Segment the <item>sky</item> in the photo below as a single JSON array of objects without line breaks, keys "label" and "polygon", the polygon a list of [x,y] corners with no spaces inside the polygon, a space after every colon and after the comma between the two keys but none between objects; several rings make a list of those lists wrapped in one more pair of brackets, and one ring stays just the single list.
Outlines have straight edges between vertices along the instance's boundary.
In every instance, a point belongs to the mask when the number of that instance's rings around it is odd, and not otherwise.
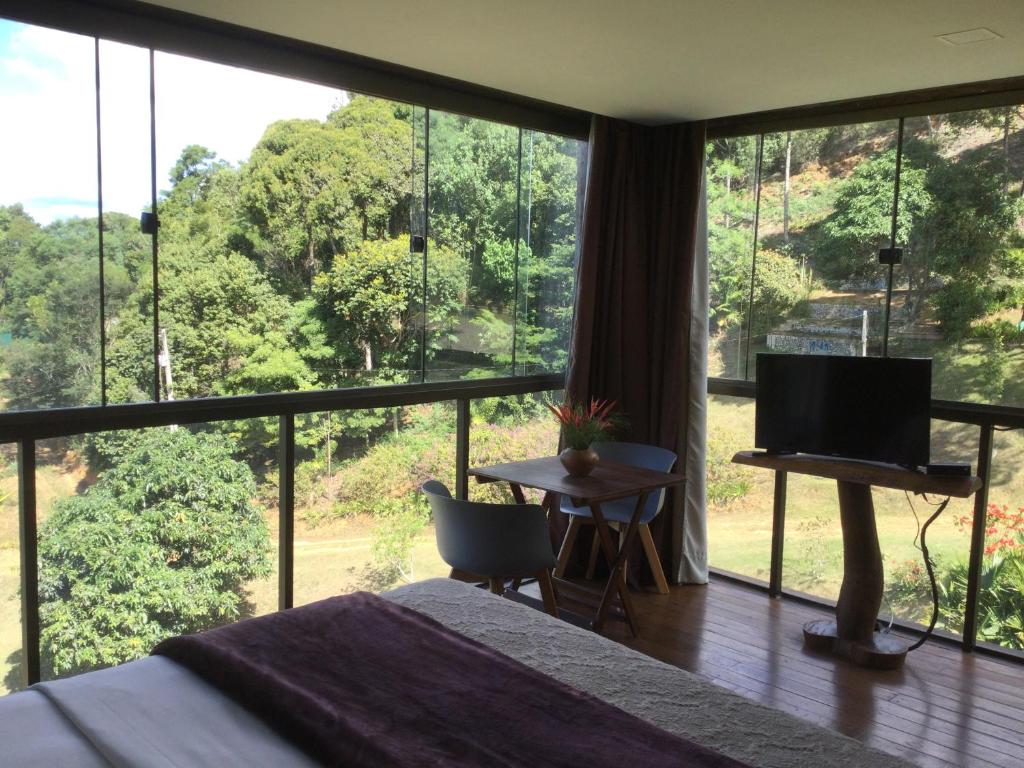
[{"label": "sky", "polygon": [[[93,38],[0,20],[0,205],[20,203],[39,224],[72,217],[95,217],[97,212],[97,185],[95,55]],[[323,118],[347,98],[344,91],[159,52],[155,53],[157,176],[158,189],[167,189],[169,171],[187,144],[202,144],[233,164],[245,160],[269,123],[286,118]],[[149,50],[102,40],[100,46],[102,164],[104,210],[138,215],[150,202]]]}]

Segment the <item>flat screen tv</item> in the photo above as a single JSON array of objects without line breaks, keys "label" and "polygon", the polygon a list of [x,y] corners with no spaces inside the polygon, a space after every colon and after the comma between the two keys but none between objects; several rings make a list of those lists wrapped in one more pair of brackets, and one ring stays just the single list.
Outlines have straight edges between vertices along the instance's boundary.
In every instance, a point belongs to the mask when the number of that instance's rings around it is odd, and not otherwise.
[{"label": "flat screen tv", "polygon": [[931,359],[814,356],[816,355],[758,354],[756,364],[756,393],[755,444],[759,448],[778,453],[800,452],[890,463],[911,467],[926,466],[929,462],[931,375]]}]

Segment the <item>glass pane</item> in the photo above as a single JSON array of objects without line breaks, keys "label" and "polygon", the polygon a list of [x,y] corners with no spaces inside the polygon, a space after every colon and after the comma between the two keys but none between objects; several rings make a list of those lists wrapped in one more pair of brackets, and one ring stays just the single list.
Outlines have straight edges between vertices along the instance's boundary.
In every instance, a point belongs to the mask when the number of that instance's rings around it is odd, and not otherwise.
[{"label": "glass pane", "polygon": [[20,668],[21,649],[20,574],[17,465],[16,451],[14,445],[2,445],[0,449],[0,696],[21,688]]},{"label": "glass pane", "polygon": [[772,530],[773,488],[774,473],[733,464],[731,460],[736,451],[748,449],[753,445],[755,404],[752,399],[711,395],[708,399],[707,484],[709,561],[712,567],[766,581],[769,577]]},{"label": "glass pane", "polygon": [[[883,503],[876,491],[875,499],[885,572],[885,596],[881,617],[884,622],[890,617],[927,626],[931,619],[933,608],[931,589],[917,531],[936,510],[938,499],[888,492]],[[926,540],[939,586],[939,618],[936,627],[960,635],[963,624],[963,608],[954,592],[945,588],[949,575],[967,564],[970,546],[970,532],[974,501],[973,497],[965,499],[951,499],[943,514],[932,523],[927,532]],[[931,457],[933,461],[966,461],[974,464],[977,455],[979,432],[976,426],[939,421],[932,421]]]},{"label": "glass pane", "polygon": [[101,40],[99,46],[101,83],[100,104],[102,164],[104,278],[105,282],[105,316],[107,351],[107,402],[120,403],[153,399],[154,366],[152,320],[152,239],[140,231],[139,218],[141,212],[151,210],[150,62],[148,49]]},{"label": "glass pane", "polygon": [[900,244],[904,246],[904,264],[898,270],[899,308],[891,327],[891,344],[896,354],[934,358],[934,397],[1024,406],[1024,199],[1020,198],[1024,169],[1024,109],[1013,106],[908,119],[905,126],[903,172],[901,176],[901,230]]},{"label": "glass pane", "polygon": [[[836,484],[833,480],[790,474],[788,482],[783,578],[785,588],[837,601],[843,577],[843,541]],[[885,624],[894,619],[927,626],[932,614],[932,596],[921,546],[920,529],[936,509],[937,499],[910,495],[898,490],[873,488],[872,493],[885,585],[878,619]],[[939,583],[943,583],[944,574],[968,557],[970,525],[964,526],[963,518],[971,515],[973,499],[952,499],[945,512],[928,527],[926,541]],[[970,461],[977,450],[977,427],[936,421],[932,427],[932,455],[936,461]],[[956,599],[940,589],[940,619],[936,627],[956,634],[962,630],[962,618],[957,619]]]},{"label": "glass pane", "polygon": [[300,605],[324,598],[359,590],[382,591],[402,583],[447,575],[449,571],[438,555],[425,499],[417,490],[426,479],[438,479],[454,489],[455,453],[455,411],[452,402],[409,407],[320,413],[296,418],[295,605]]},{"label": "glass pane", "polygon": [[714,140],[706,149],[707,208],[710,316],[708,376],[731,378],[745,378],[747,364],[744,356],[754,238],[754,222],[756,202],[757,158],[757,136]]},{"label": "glass pane", "polygon": [[518,221],[517,179],[520,131],[509,126],[431,110],[429,132],[429,235],[427,262],[428,349],[427,378],[433,380],[456,379],[473,376],[511,374]]},{"label": "glass pane", "polygon": [[167,393],[169,366],[176,398],[404,382],[419,376],[423,275],[422,256],[410,252],[411,223],[423,203],[414,203],[414,155],[422,156],[422,141],[415,143],[411,106],[277,77],[161,53],[156,57],[158,172],[170,187],[160,193],[160,317],[169,348],[162,384]]},{"label": "glass pane", "polygon": [[577,244],[576,235],[581,189],[585,178],[586,144],[580,141],[533,131],[523,131],[522,186],[519,205],[520,239],[517,260],[515,374],[564,371],[567,365],[573,308],[574,270]]},{"label": "glass pane", "polygon": [[[471,405],[472,421],[470,436],[469,467],[479,467],[514,461],[558,455],[559,427],[544,403],[561,403],[565,397],[562,391],[552,392],[474,400]],[[471,479],[469,487],[471,500],[498,503],[514,503],[507,483],[480,484]],[[529,501],[539,503],[544,493],[531,489],[524,489]]]},{"label": "glass pane", "polygon": [[765,135],[761,175],[762,184],[753,310],[752,357],[761,351],[858,356],[881,354],[886,271],[878,262],[878,248],[889,245],[895,179],[897,122],[891,121]]},{"label": "glass pane", "polygon": [[[276,556],[266,500],[273,497],[276,447],[274,420],[253,420],[187,428],[183,426],[98,434],[41,442],[37,448],[39,504],[39,578],[42,670],[44,680],[139,659],[164,637],[203,630],[277,607],[266,588]],[[242,435],[268,435],[265,441],[242,445]]]},{"label": "glass pane", "polygon": [[[992,474],[987,515],[986,541],[980,582],[981,586],[978,607],[978,641],[1024,651],[1024,536],[1024,432],[1015,430],[995,433]],[[944,578],[944,582],[959,601],[965,599],[967,571],[963,563],[957,563]]]},{"label": "glass pane", "polygon": [[0,275],[0,400],[4,408],[15,410],[93,404],[100,402],[99,292],[96,151],[95,48],[91,38],[0,20],[0,111],[9,118],[0,121]]}]

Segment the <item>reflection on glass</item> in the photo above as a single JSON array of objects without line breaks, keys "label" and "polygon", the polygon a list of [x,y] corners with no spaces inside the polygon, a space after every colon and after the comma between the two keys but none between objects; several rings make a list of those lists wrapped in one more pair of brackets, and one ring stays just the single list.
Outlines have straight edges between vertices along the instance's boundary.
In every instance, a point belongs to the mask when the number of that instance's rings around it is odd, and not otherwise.
[{"label": "reflection on glass", "polygon": [[427,265],[428,342],[427,376],[437,381],[483,375],[510,375],[512,362],[516,283],[517,249],[519,131],[513,127],[441,112],[430,111],[429,234]]},{"label": "reflection on glass", "polygon": [[295,563],[294,592],[296,605],[358,590],[382,591],[406,583],[449,574],[437,552],[428,505],[417,489],[428,479],[438,479],[454,490],[455,454],[455,410],[452,402],[409,407],[320,413],[296,417]]},{"label": "reflection on glass", "polygon": [[97,404],[100,400],[99,283],[96,159],[95,44],[91,38],[0,20],[0,110],[5,117],[0,128],[0,249],[0,403],[9,410]]},{"label": "reflection on glass", "polygon": [[42,669],[45,680],[139,659],[164,637],[202,630],[277,608],[273,566],[276,556],[270,510],[276,484],[274,420],[258,419],[193,427],[168,427],[96,434],[38,444],[36,485],[40,489],[39,530],[39,583]]},{"label": "reflection on glass", "polygon": [[934,396],[945,399],[1024,406],[1024,250],[1024,201],[1021,197],[1021,180],[1024,175],[1024,119],[1020,105],[906,119],[901,193],[904,263],[897,271],[901,312],[895,317],[890,331],[894,353],[909,356],[926,356],[935,359]]},{"label": "reflection on glass", "polygon": [[709,375],[730,378],[744,378],[747,364],[744,358],[754,237],[757,167],[757,136],[714,140],[707,147],[707,209],[709,273]]},{"label": "reflection on glass", "polygon": [[751,362],[758,351],[859,356],[882,354],[886,271],[878,262],[878,249],[890,243],[896,164],[897,125],[896,121],[765,134],[761,171],[761,194],[752,314]]}]

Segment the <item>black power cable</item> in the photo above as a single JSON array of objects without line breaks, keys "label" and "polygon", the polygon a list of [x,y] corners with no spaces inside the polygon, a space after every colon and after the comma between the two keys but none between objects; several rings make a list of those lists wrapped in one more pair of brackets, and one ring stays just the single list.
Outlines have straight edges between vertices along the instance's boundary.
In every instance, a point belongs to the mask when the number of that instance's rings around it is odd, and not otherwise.
[{"label": "black power cable", "polygon": [[[908,648],[908,652],[915,650],[920,647],[929,639],[933,632],[939,615],[939,601],[938,588],[933,565],[926,542],[926,534],[929,527],[942,513],[950,501],[950,496],[946,498],[938,504],[935,511],[920,528],[920,546],[929,580],[931,589],[933,604],[932,616],[926,632],[913,644]],[[916,513],[908,492],[907,497],[916,519]],[[927,502],[927,496],[924,497]]]}]

